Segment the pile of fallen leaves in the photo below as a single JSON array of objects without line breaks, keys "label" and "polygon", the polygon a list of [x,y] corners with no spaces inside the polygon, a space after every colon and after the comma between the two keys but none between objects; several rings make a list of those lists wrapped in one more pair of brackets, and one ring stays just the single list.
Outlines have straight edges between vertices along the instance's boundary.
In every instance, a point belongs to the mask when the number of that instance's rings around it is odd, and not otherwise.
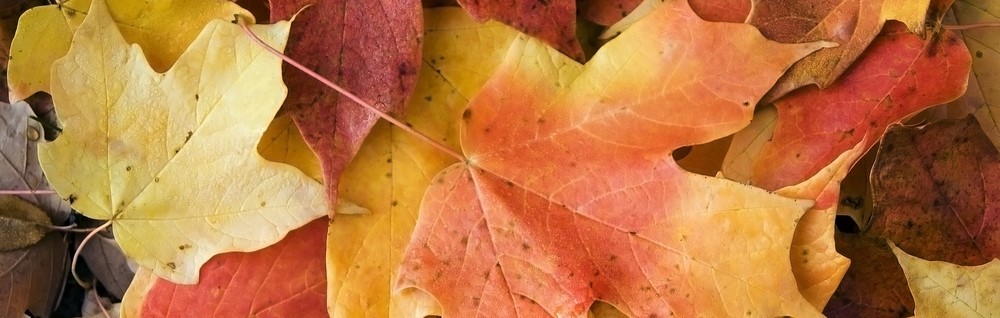
[{"label": "pile of fallen leaves", "polygon": [[[223,0],[69,0],[47,5],[20,0],[0,11],[9,103],[0,106],[0,317],[188,317],[562,317],[987,316],[1000,314],[1000,264],[1000,189],[1000,2],[989,0],[603,0],[413,1],[277,0],[235,3]],[[325,77],[358,97],[345,95],[319,82]],[[279,50],[314,74],[285,63]]]}]

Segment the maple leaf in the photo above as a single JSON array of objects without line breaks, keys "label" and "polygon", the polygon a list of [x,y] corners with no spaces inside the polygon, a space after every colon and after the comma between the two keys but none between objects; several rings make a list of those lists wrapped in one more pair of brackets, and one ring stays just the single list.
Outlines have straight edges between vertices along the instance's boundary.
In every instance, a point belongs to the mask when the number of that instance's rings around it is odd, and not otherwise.
[{"label": "maple leaf", "polygon": [[195,285],[180,285],[152,275],[149,271],[141,270],[122,303],[123,317],[327,317],[326,302],[326,283],[323,248],[315,248],[324,244],[328,219],[317,219],[291,232],[278,243],[250,253],[229,253],[216,256],[202,267],[201,281]]},{"label": "maple leaf", "polygon": [[[970,82],[970,91],[975,90],[979,93],[974,106],[979,109],[974,114],[993,143],[1000,149],[1000,81],[997,77],[1000,73],[1000,53],[997,48],[1000,48],[1000,37],[994,30],[988,28],[984,29],[974,29],[961,31],[970,52],[973,52],[972,67],[973,78]],[[1000,22],[1000,4],[988,1],[964,0],[959,0],[952,6],[956,19],[962,24]]]},{"label": "maple leaf", "polygon": [[[219,0],[163,0],[151,1],[109,0],[108,5],[113,19],[121,28],[121,33],[129,43],[137,43],[145,50],[147,59],[154,70],[163,71],[170,67],[201,31],[208,22],[214,19],[232,19],[234,15],[246,17],[252,22],[252,15],[231,1]],[[11,102],[22,100],[39,91],[50,91],[50,65],[68,52],[73,34],[88,14],[85,8],[90,7],[91,0],[67,0],[54,5],[35,7],[25,12],[18,22],[18,30],[11,44],[11,54],[8,72],[8,83]]]},{"label": "maple leaf", "polygon": [[585,57],[581,45],[576,37],[576,25],[575,20],[577,11],[575,0],[510,0],[496,1],[458,0],[459,4],[472,16],[481,22],[491,19],[499,21],[547,43],[567,55],[578,61],[583,61]]},{"label": "maple leaf", "polygon": [[837,42],[841,46],[820,51],[796,63],[778,82],[769,94],[768,100],[774,100],[798,88],[811,84],[826,87],[834,83],[837,78],[848,69],[877,36],[887,20],[899,21],[906,25],[906,29],[922,34],[931,0],[900,1],[892,0],[863,1],[859,0],[830,0],[808,1],[786,0],[754,0],[751,13],[747,19],[747,23],[757,26],[766,37],[779,42],[792,43],[826,40]]},{"label": "maple leaf", "polygon": [[[458,161],[386,122],[377,124],[352,163],[346,170],[340,185],[341,197],[368,208],[372,213],[363,215],[340,216],[330,225],[327,246],[327,256],[330,285],[328,302],[331,316],[356,317],[360,316],[381,317],[424,316],[441,312],[432,298],[416,293],[392,294],[391,289],[399,262],[416,222],[420,201],[434,174]],[[458,7],[425,10],[424,64],[419,73],[415,91],[406,111],[397,117],[432,138],[458,150],[458,124],[470,96],[474,96],[506,54],[508,45],[518,35],[516,31],[497,22],[477,23]],[[292,141],[289,148],[298,143]]]},{"label": "maple leaf", "polygon": [[[387,2],[328,0],[323,1],[301,0],[270,0],[271,21],[290,18],[301,10],[301,25],[293,31],[287,54],[324,76],[345,84],[346,88],[358,96],[377,105],[383,111],[394,113],[402,111],[412,91],[419,66],[423,24],[419,0],[412,0]],[[308,143],[315,152],[321,165],[328,198],[332,201],[337,199],[338,182],[344,170],[356,153],[378,117],[351,101],[326,88],[305,74],[289,67],[286,71],[288,84],[292,89],[285,106]],[[302,11],[305,5],[315,6]]]},{"label": "maple leaf", "polygon": [[875,144],[887,126],[931,106],[948,102],[961,96],[965,92],[970,63],[968,51],[955,33],[947,31],[926,41],[911,33],[902,24],[891,24],[872,44],[852,68],[835,83],[827,88],[809,87],[794,92],[774,102],[779,115],[770,134],[763,128],[747,129],[736,134],[731,150],[726,159],[723,172],[728,178],[771,190],[799,183],[831,163],[835,158],[861,141],[866,140],[865,150]]},{"label": "maple leaf", "polygon": [[[679,146],[708,142],[738,130],[750,120],[753,106],[789,64],[826,44],[787,45],[768,41],[749,25],[702,22],[682,0],[661,7],[600,50],[585,68],[535,40],[518,39],[497,71],[463,114],[462,146],[470,164],[456,164],[441,172],[425,194],[417,226],[400,269],[398,288],[416,287],[431,293],[441,303],[445,316],[583,316],[595,299],[604,300],[630,315],[720,315],[815,315],[819,314],[798,292],[790,267],[789,250],[792,233],[808,202],[791,200],[730,181],[683,172],[669,156]],[[742,238],[738,241],[718,240],[719,236]]]},{"label": "maple leaf", "polygon": [[[60,139],[40,146],[39,159],[54,188],[85,216],[113,221],[115,236],[126,255],[159,276],[181,283],[197,282],[198,269],[210,256],[227,251],[255,251],[278,240],[288,232],[327,212],[322,185],[288,165],[263,160],[254,148],[286,93],[280,78],[280,60],[264,51],[244,35],[238,26],[223,20],[212,21],[165,75],[152,71],[138,46],[128,47],[101,1],[95,1],[66,56],[53,64],[53,97],[65,129]],[[281,47],[290,25],[287,21],[270,26],[254,26],[254,30],[272,44]]]},{"label": "maple leaf", "polygon": [[975,317],[988,317],[1000,315],[1000,302],[996,300],[995,285],[1000,279],[1000,261],[996,257],[988,263],[977,266],[961,266],[945,262],[924,260],[908,254],[889,242],[890,247],[898,260],[907,278],[908,284],[915,299],[915,317]]},{"label": "maple leaf", "polygon": [[997,191],[1000,187],[1000,155],[971,117],[961,121],[944,121],[930,124],[922,128],[910,127],[894,127],[888,131],[881,145],[871,177],[874,210],[867,227],[857,234],[837,232],[837,250],[852,260],[852,265],[827,309],[829,316],[896,316],[913,312],[913,303],[906,290],[906,281],[885,243],[887,238],[917,257],[935,259],[965,265],[982,264],[995,257],[1000,246],[1000,237],[996,222],[998,207]]}]

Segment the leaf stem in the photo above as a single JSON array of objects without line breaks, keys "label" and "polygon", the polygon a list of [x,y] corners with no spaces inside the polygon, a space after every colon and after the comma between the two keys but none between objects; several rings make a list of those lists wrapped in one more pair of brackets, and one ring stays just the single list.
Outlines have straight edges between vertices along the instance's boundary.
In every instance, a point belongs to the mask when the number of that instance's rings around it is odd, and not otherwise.
[{"label": "leaf stem", "polygon": [[0,190],[0,195],[15,195],[36,194],[56,194],[56,192],[51,190]]},{"label": "leaf stem", "polygon": [[335,90],[346,97],[364,107],[375,114],[406,132],[438,149],[462,162],[466,161],[464,156],[433,139],[385,113],[328,79],[306,67],[275,49],[266,43],[250,30],[249,26],[241,19],[237,18],[239,24],[243,30],[251,39],[270,53],[276,56],[327,86]]},{"label": "leaf stem", "polygon": [[77,273],[76,268],[77,263],[82,251],[87,243],[99,232],[107,228],[112,224],[112,220],[108,220],[108,221],[98,227],[94,229],[82,240],[74,253],[73,258],[71,264],[71,273],[72,275],[79,285],[86,289],[90,288],[92,287],[90,283],[87,283],[82,280]]},{"label": "leaf stem", "polygon": [[95,299],[96,305],[100,308],[101,312],[105,318],[111,318],[110,314],[108,312],[104,307],[104,305],[100,297],[97,292],[97,288],[93,288],[92,291],[92,295],[93,295]]},{"label": "leaf stem", "polygon": [[29,119],[31,119],[37,122],[45,128],[48,128],[56,131],[62,134],[63,130],[62,129],[56,126],[51,124],[46,121],[42,120],[36,116],[29,116]]},{"label": "leaf stem", "polygon": [[62,232],[83,233],[87,233],[91,232],[95,230],[95,228],[76,228],[77,224],[74,223],[66,226],[44,225],[44,226],[51,230],[56,231]]},{"label": "leaf stem", "polygon": [[964,25],[942,25],[943,29],[960,31],[961,30],[966,30],[979,28],[996,27],[1000,27],[1000,22],[989,22],[985,23],[979,23]]}]

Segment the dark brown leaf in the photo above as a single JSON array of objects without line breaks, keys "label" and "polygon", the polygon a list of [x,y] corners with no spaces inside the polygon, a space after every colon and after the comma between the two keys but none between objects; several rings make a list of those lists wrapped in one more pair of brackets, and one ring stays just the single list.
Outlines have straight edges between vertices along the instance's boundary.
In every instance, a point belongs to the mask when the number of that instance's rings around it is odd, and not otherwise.
[{"label": "dark brown leaf", "polygon": [[53,233],[46,236],[42,241],[30,248],[0,253],[0,317],[21,317],[26,309],[36,316],[44,318],[50,316],[56,305],[61,294],[66,275],[67,247],[60,234]]}]

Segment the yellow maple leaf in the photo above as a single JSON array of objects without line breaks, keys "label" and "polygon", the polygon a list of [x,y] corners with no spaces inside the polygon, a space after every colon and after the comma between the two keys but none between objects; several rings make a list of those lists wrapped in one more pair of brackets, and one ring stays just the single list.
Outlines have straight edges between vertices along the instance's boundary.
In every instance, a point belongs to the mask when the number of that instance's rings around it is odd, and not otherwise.
[{"label": "yellow maple leaf", "polygon": [[[155,0],[151,1],[111,0],[107,4],[113,18],[127,42],[139,44],[146,52],[146,56],[155,71],[164,71],[172,65],[208,22],[214,19],[232,19],[234,15],[244,16],[253,21],[252,14],[231,1],[219,0]],[[87,15],[86,8],[90,7],[91,0],[68,0],[56,5],[35,7],[25,12],[19,20],[16,34],[11,44],[8,84],[11,101],[22,100],[39,91],[48,91],[50,83],[49,67],[54,61],[67,53],[73,34]]]},{"label": "yellow maple leaf", "polygon": [[[102,1],[96,1],[78,31],[67,55],[53,64],[52,94],[65,130],[58,140],[40,146],[39,159],[53,186],[73,207],[90,218],[113,220],[116,239],[128,256],[160,277],[179,283],[196,283],[200,266],[214,255],[225,252],[258,250],[281,239],[287,232],[327,213],[322,185],[289,165],[266,161],[256,152],[256,145],[287,93],[280,76],[281,61],[254,44],[236,25],[221,20],[211,21],[171,69],[162,75],[152,70],[138,45],[129,46],[122,37]],[[253,30],[273,46],[282,48],[288,35],[288,21],[266,26],[253,26]]]},{"label": "yellow maple leaf", "polygon": [[899,262],[907,279],[909,287],[915,302],[914,316],[919,317],[991,317],[1000,316],[1000,298],[996,297],[996,284],[1000,279],[1000,260],[995,258],[988,263],[977,266],[963,266],[941,261],[929,261],[907,254],[890,241],[888,243]]}]

